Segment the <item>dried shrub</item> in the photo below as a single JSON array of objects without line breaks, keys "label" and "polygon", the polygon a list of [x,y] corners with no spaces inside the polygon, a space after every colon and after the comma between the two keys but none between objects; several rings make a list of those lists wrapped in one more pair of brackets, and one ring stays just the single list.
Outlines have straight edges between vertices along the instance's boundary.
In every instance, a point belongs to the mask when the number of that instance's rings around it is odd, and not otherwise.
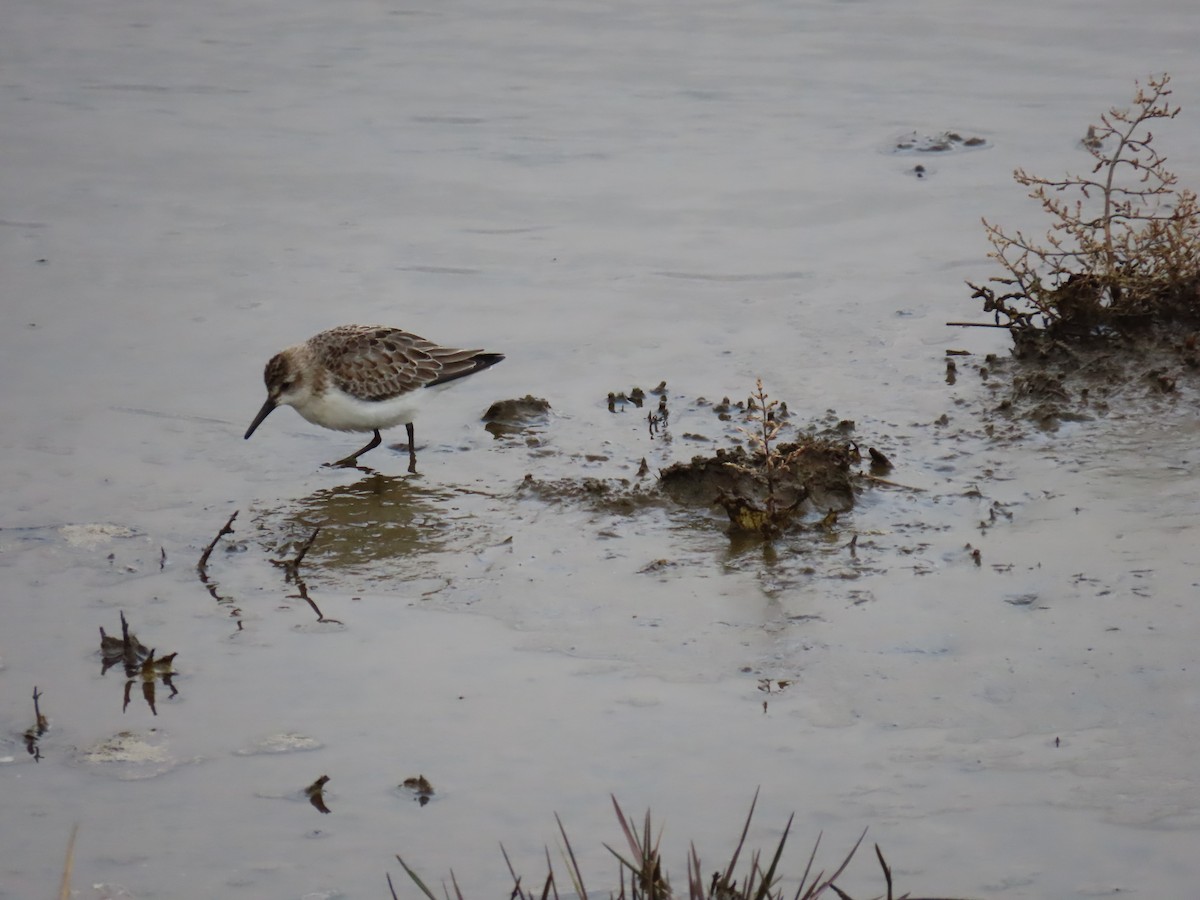
[{"label": "dried shrub", "polygon": [[1196,321],[1200,312],[1200,208],[1195,191],[1177,187],[1177,176],[1166,169],[1166,160],[1153,146],[1152,122],[1176,117],[1181,107],[1171,105],[1168,73],[1137,86],[1132,109],[1113,108],[1089,128],[1082,144],[1096,161],[1089,175],[1051,180],[1015,170],[1014,177],[1054,220],[1041,243],[1018,231],[1012,234],[985,219],[983,223],[994,250],[988,255],[1007,271],[982,286],[967,282],[986,311],[994,314],[996,324],[1009,327],[1017,341],[1046,334],[1055,339],[1097,337],[1151,325]]}]

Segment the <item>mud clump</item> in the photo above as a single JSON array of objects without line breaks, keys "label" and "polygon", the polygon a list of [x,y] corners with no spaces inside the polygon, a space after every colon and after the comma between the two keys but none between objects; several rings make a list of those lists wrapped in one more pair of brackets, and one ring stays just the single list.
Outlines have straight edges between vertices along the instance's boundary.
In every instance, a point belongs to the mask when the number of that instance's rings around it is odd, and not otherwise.
[{"label": "mud clump", "polygon": [[964,136],[956,131],[947,131],[930,135],[920,135],[915,131],[894,141],[893,152],[898,153],[944,153],[969,149],[978,149],[988,147],[987,139],[974,135]]},{"label": "mud clump", "polygon": [[548,419],[551,407],[547,400],[529,395],[521,398],[503,400],[493,403],[483,415],[482,419],[486,424],[485,429],[497,438],[519,434],[527,431],[536,426],[544,425]]},{"label": "mud clump", "polygon": [[527,474],[517,494],[550,502],[581,504],[625,516],[647,508],[679,506],[709,508],[727,501],[794,512],[810,507],[823,513],[831,509],[846,510],[854,506],[854,473],[852,466],[859,456],[853,444],[826,438],[815,438],[802,442],[782,444],[772,450],[778,460],[787,458],[787,466],[776,466],[770,485],[767,478],[764,454],[752,452],[741,446],[730,449],[718,448],[713,456],[697,455],[688,462],[676,462],[661,470],[657,482],[642,484],[630,479],[573,478],[545,480]]},{"label": "mud clump", "polygon": [[844,441],[815,438],[801,442],[779,444],[772,452],[780,459],[786,459],[786,465],[776,466],[772,484],[768,485],[765,453],[751,453],[741,446],[729,450],[718,449],[714,456],[695,456],[691,461],[672,464],[660,473],[659,483],[664,493],[676,502],[685,505],[712,505],[722,497],[739,498],[765,508],[769,505],[792,509],[805,502],[818,509],[848,509],[853,506],[853,473],[851,467],[857,456],[853,446]]}]

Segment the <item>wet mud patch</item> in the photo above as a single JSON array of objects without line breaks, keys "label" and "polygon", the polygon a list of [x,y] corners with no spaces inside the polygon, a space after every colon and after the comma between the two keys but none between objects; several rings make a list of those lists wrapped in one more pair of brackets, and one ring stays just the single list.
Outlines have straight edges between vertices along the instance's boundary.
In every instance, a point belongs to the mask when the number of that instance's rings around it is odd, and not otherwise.
[{"label": "wet mud patch", "polygon": [[253,509],[251,519],[256,541],[264,553],[274,560],[288,560],[320,529],[303,559],[318,581],[321,573],[369,574],[379,564],[386,562],[390,577],[409,567],[418,556],[441,551],[471,529],[467,516],[459,515],[454,501],[462,495],[450,487],[426,484],[423,480],[372,473],[353,483],[322,489],[283,506]]},{"label": "wet mud patch", "polygon": [[1055,431],[1064,424],[1110,417],[1144,416],[1164,412],[1182,404],[1194,405],[1200,395],[1197,388],[1200,359],[1194,343],[1184,339],[1164,346],[1159,337],[1124,337],[1081,344],[1047,340],[1019,341],[1010,354],[990,354],[980,359],[969,356],[947,357],[947,382],[952,384],[965,372],[981,380],[988,397],[978,416],[991,435],[1008,425],[1011,437],[1021,437],[1029,425],[1041,431]]}]

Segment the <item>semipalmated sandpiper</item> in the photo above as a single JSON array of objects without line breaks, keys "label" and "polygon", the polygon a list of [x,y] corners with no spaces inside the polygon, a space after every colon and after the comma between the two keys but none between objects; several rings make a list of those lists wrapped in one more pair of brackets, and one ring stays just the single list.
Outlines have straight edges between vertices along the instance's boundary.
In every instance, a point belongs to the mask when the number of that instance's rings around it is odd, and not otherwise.
[{"label": "semipalmated sandpiper", "polygon": [[380,430],[405,423],[409,444],[409,472],[416,472],[416,461],[413,420],[421,404],[437,390],[503,360],[503,354],[443,347],[409,332],[385,326],[346,325],[324,331],[275,355],[267,364],[263,375],[269,396],[245,433],[246,440],[278,405],[291,405],[307,421],[332,430],[373,432],[373,440],[356,452],[327,466],[356,467],[358,457],[381,444]]}]

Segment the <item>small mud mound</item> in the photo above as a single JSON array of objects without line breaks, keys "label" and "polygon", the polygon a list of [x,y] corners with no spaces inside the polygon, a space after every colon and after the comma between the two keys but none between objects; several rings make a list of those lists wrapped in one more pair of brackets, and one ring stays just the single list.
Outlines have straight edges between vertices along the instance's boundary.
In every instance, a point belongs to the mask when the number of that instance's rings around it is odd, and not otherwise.
[{"label": "small mud mound", "polygon": [[[853,506],[853,490],[851,464],[857,456],[852,444],[818,438],[811,441],[781,444],[776,450],[777,457],[787,463],[776,468],[774,490],[777,504],[789,507],[806,500],[823,509],[831,507],[847,509]],[[766,456],[762,453],[749,453],[742,445],[731,450],[718,449],[714,456],[696,456],[688,463],[676,463],[661,471],[660,483],[665,493],[678,503],[711,505],[720,495],[735,496],[763,505],[771,489],[766,477]]]},{"label": "small mud mound", "polygon": [[713,457],[696,456],[691,462],[674,464],[661,473],[660,482],[664,491],[679,503],[719,504],[727,511],[733,532],[756,533],[769,539],[791,527],[807,506],[829,511],[840,511],[852,508],[851,462],[859,456],[850,444],[817,438],[801,443],[782,444],[772,450],[770,458],[764,452],[749,453],[741,446],[730,452],[721,450]]},{"label": "small mud mound", "polygon": [[529,395],[524,397],[499,401],[492,404],[481,419],[486,423],[486,430],[497,438],[515,436],[535,429],[546,424],[551,408],[547,400]]},{"label": "small mud mound", "polygon": [[922,135],[914,131],[894,140],[892,147],[892,153],[931,153],[940,154],[959,151],[985,148],[989,146],[987,140],[978,136],[966,136],[954,131],[946,131],[931,135]]},{"label": "small mud mound", "polygon": [[964,135],[954,131],[946,131],[934,134],[922,134],[914,131],[891,140],[886,151],[895,155],[924,157],[923,161],[915,164],[904,172],[921,181],[938,171],[928,163],[930,158],[986,148],[990,146],[987,140],[978,136]]}]

